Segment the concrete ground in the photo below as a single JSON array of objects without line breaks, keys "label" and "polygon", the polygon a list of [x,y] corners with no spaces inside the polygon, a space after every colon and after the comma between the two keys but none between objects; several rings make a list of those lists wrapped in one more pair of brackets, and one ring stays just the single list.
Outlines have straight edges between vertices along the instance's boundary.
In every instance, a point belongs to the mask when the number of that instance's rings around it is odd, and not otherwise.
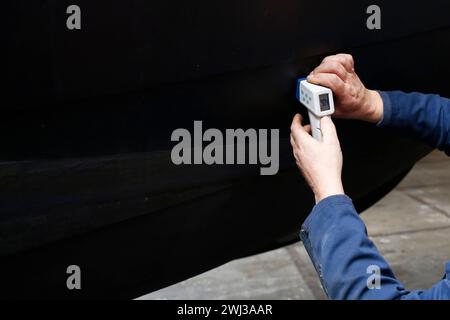
[{"label": "concrete ground", "polygon": [[[371,208],[362,213],[361,217],[366,222],[369,234],[392,267],[396,275],[409,290],[428,288],[441,279],[444,273],[444,264],[450,257],[450,159],[440,152],[434,152],[417,164],[399,186]],[[190,279],[144,296],[140,299],[325,299],[319,280],[302,244],[298,243],[274,251],[234,261],[215,269]]]}]

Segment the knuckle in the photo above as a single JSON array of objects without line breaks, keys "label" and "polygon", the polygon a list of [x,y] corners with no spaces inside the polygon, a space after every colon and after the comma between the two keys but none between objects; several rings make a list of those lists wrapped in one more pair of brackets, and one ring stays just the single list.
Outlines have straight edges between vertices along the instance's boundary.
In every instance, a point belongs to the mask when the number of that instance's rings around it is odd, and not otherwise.
[{"label": "knuckle", "polygon": [[292,139],[290,142],[292,148],[295,148],[295,143]]},{"label": "knuckle", "polygon": [[348,54],[347,53],[346,58],[349,64],[353,69],[354,66],[354,59],[352,55]]},{"label": "knuckle", "polygon": [[345,78],[345,77],[347,73],[345,68],[341,63],[337,61],[334,61],[329,64],[332,66],[333,70],[335,70],[340,76]]},{"label": "knuckle", "polygon": [[346,60],[347,58],[347,61],[351,61],[349,62],[353,61],[353,56],[351,54],[345,53],[344,56]]},{"label": "knuckle", "polygon": [[354,60],[352,55],[351,54],[343,53],[341,54],[338,55],[338,56],[340,60],[345,67],[346,70],[347,68],[350,72],[350,69],[353,69],[354,65]]},{"label": "knuckle", "polygon": [[332,55],[325,57],[322,61],[322,63],[326,63],[332,60],[335,56],[336,55]]},{"label": "knuckle", "polygon": [[298,123],[294,120],[292,123],[290,128],[292,132],[294,132],[298,130]]},{"label": "knuckle", "polygon": [[353,58],[351,54],[346,53],[342,53],[338,55],[341,57],[346,61],[349,62],[352,60],[353,60]]},{"label": "knuckle", "polygon": [[340,63],[335,60],[331,60],[327,62],[329,63],[328,64],[330,68],[334,69],[338,69],[340,65]]},{"label": "knuckle", "polygon": [[339,77],[335,74],[331,74],[330,76],[330,80],[333,85],[338,86],[340,82],[339,79]]}]

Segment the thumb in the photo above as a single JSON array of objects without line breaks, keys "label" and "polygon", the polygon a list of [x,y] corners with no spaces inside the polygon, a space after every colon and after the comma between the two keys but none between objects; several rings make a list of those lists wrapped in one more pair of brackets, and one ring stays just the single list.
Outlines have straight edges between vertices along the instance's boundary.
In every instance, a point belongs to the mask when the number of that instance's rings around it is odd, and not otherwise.
[{"label": "thumb", "polygon": [[322,118],[321,119],[321,129],[323,137],[323,140],[326,141],[338,140],[336,129],[331,117],[327,116]]}]

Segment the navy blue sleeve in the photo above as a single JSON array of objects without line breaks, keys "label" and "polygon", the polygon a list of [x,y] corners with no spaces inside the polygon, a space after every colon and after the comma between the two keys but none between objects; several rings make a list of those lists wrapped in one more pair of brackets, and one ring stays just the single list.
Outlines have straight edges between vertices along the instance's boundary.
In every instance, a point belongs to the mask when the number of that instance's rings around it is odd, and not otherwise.
[{"label": "navy blue sleeve", "polygon": [[437,95],[414,93],[406,93],[398,91],[393,91],[387,92],[379,91],[384,104],[384,114],[383,119],[379,125],[385,127],[399,128],[434,147],[446,152],[450,157],[450,99],[443,98]]},{"label": "navy blue sleeve", "polygon": [[[335,195],[322,200],[314,208],[302,226],[300,236],[319,276],[325,291],[330,299],[381,299],[385,300],[402,299],[450,299],[450,282],[445,278],[429,290],[419,291],[407,291],[404,287],[396,278],[388,263],[381,255],[374,244],[368,237],[364,223],[358,215],[350,198],[344,195]],[[446,272],[450,272],[450,264],[448,264]]]}]

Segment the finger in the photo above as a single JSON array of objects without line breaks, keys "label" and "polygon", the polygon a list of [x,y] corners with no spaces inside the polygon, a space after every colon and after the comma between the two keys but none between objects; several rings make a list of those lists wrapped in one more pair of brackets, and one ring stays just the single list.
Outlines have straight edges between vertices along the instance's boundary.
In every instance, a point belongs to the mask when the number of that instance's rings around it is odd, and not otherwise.
[{"label": "finger", "polygon": [[[297,130],[298,129],[295,125],[299,122],[296,121],[296,119],[297,114],[294,118],[293,123],[291,126],[291,131]],[[308,125],[303,126],[304,131],[305,131],[309,134],[311,134],[311,125],[308,124]],[[298,113],[300,124],[301,125],[302,120],[302,116],[299,114]],[[295,137],[292,133],[291,136],[291,140],[292,138],[295,144]],[[295,126],[295,130],[293,127]],[[295,120],[295,124],[294,122]]]},{"label": "finger", "polygon": [[310,76],[308,76],[307,80],[312,83],[315,84],[321,85],[329,88],[333,91],[339,94],[339,93],[343,91],[345,84],[344,82],[340,77],[333,73],[317,73],[319,74],[314,74]]},{"label": "finger", "polygon": [[347,79],[349,74],[345,67],[343,66],[341,62],[334,60],[330,60],[328,61],[323,63],[316,68],[311,75],[313,77],[318,74],[323,73],[327,73],[336,74],[341,80],[345,82]]},{"label": "finger", "polygon": [[292,133],[290,135],[290,142],[292,147],[295,148],[296,148],[296,142]]},{"label": "finger", "polygon": [[322,118],[321,119],[321,129],[323,137],[323,142],[329,141],[338,140],[337,133],[335,126],[331,118],[332,117],[327,116]]},{"label": "finger", "polygon": [[304,144],[309,142],[312,138],[310,134],[308,134],[308,133],[302,125],[301,122],[302,118],[300,114],[296,114],[292,122],[291,127],[291,133],[297,146],[299,146],[304,145]]},{"label": "finger", "polygon": [[337,61],[343,65],[348,72],[353,72],[354,70],[354,61],[353,57],[349,54],[339,54],[335,55],[332,55],[325,58],[324,58],[323,62],[332,61]]},{"label": "finger", "polygon": [[311,134],[311,125],[306,125],[303,127],[305,131],[309,134]]},{"label": "finger", "polygon": [[298,165],[300,162],[300,155],[299,155],[301,152],[299,147],[295,141],[294,137],[291,133],[290,141],[291,140],[292,149],[292,153],[295,160]]},{"label": "finger", "polygon": [[291,132],[296,131],[302,126],[302,116],[300,114],[296,114],[294,117],[290,127],[291,131]]},{"label": "finger", "polygon": [[298,148],[294,139],[293,135],[291,133],[290,138],[290,140],[292,148],[293,155],[296,160],[297,161],[298,161],[297,152]]}]

